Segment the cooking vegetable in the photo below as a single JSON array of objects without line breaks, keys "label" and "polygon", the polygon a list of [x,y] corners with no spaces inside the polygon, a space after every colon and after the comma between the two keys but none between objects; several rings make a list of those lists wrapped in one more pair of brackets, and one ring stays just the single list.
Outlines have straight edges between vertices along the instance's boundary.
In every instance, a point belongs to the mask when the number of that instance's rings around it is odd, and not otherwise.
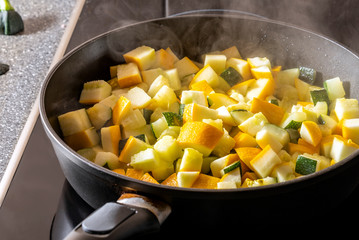
[{"label": "cooking vegetable", "polygon": [[81,93],[80,97],[79,102],[83,104],[93,104],[97,103],[111,95],[111,91],[112,89],[111,87],[106,81],[102,80],[98,80],[96,81],[92,81],[84,83],[82,92]]},{"label": "cooking vegetable", "polygon": [[[267,57],[255,57],[241,60],[237,48],[232,47],[223,52],[219,51],[203,55],[203,63],[199,63],[187,57],[179,58],[169,48],[156,50],[144,45],[125,54],[126,62],[110,67],[111,79],[107,81],[102,80],[90,81],[84,84],[80,100],[84,108],[66,113],[58,117],[65,141],[87,159],[118,173],[155,184],[184,187],[215,189],[221,189],[262,186],[291,180],[301,176],[314,173],[342,160],[359,149],[359,105],[356,99],[345,98],[343,83],[339,77],[325,80],[322,87],[309,84],[315,79],[316,73],[314,69],[301,67],[285,69],[281,66],[273,66]],[[130,74],[128,68],[137,69]]]},{"label": "cooking vegetable", "polygon": [[23,31],[24,29],[24,24],[22,18],[18,12],[14,9],[8,0],[1,0],[0,3],[0,34],[11,35],[13,35]]},{"label": "cooking vegetable", "polygon": [[228,68],[223,71],[220,75],[231,87],[235,85],[242,80],[242,78],[239,72],[232,67],[230,65]]},{"label": "cooking vegetable", "polygon": [[300,66],[299,69],[299,74],[298,78],[310,84],[314,84],[314,83],[316,79],[316,70],[312,68]]}]

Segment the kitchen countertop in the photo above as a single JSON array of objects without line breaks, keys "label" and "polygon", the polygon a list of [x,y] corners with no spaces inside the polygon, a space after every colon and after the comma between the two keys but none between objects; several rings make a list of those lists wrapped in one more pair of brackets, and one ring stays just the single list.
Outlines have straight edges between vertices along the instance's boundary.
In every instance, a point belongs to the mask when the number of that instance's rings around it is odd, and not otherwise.
[{"label": "kitchen countertop", "polygon": [[25,135],[30,134],[32,127],[26,130],[25,126],[31,113],[37,110],[36,102],[43,81],[54,59],[54,57],[76,5],[80,1],[72,0],[10,0],[11,4],[22,17],[24,22],[24,31],[16,35],[8,36],[4,35],[0,35],[0,62],[10,65],[10,70],[4,75],[0,76],[0,169],[0,182],[9,164],[10,160],[13,161],[15,151],[21,135]]}]

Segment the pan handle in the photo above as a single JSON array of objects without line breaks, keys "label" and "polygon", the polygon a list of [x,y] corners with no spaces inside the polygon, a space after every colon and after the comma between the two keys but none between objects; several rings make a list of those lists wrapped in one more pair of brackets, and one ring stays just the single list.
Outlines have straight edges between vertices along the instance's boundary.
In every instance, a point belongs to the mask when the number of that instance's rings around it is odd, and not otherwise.
[{"label": "pan handle", "polygon": [[[149,202],[148,198],[133,194],[129,196],[122,197],[116,202],[111,202],[107,203],[95,211],[74,228],[65,239],[68,240],[73,240],[112,239],[126,239],[132,237],[151,233],[159,231],[162,223],[164,221],[163,216],[167,217],[170,212],[170,208],[166,203],[155,201],[157,202]],[[161,217],[157,216],[159,210]]]}]

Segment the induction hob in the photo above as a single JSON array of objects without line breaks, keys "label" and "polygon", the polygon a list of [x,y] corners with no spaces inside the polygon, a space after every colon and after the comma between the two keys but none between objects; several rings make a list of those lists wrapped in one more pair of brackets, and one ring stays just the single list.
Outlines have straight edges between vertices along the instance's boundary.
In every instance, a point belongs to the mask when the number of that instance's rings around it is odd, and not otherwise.
[{"label": "induction hob", "polygon": [[[61,239],[84,218],[94,210],[83,201],[74,191],[64,178],[52,147],[42,127],[41,122],[38,118],[33,130],[17,170],[0,211],[0,239]],[[158,0],[144,1],[88,0],[85,4],[79,19],[67,48],[67,52],[87,40],[99,34],[117,27],[144,20],[162,17],[186,11],[202,9],[233,9],[233,2],[240,2],[244,4],[236,6],[238,10],[250,12],[274,19],[286,21],[290,17],[279,10],[273,8],[274,1],[221,1],[172,1]],[[215,229],[199,228],[196,235],[212,239],[215,233],[219,233],[224,237],[229,233],[242,237],[244,233],[254,236],[268,236],[281,237],[289,231],[295,231],[295,235],[312,236],[329,236],[335,233],[348,234],[356,232],[351,223],[356,222],[359,215],[359,188],[357,188],[349,198],[323,215],[315,215],[308,216],[308,220],[302,223],[295,222],[290,219],[285,219],[281,222],[272,222],[268,219],[264,220],[267,224],[263,226],[263,219],[258,219],[258,222],[237,226],[227,222]],[[293,19],[291,23],[302,26],[327,35],[348,46],[355,51],[359,53],[359,41],[355,41],[358,32],[350,30],[351,24],[359,29],[359,22],[357,17],[352,14],[354,7],[348,4],[337,1],[322,0],[312,3],[317,7],[324,3],[339,4],[344,16],[340,16],[343,22],[343,26],[326,20],[336,12],[330,8],[327,18],[306,16],[313,13],[302,13],[305,17],[303,22],[298,19]],[[185,237],[193,238],[196,234],[191,234],[184,230],[185,219],[174,219],[169,218],[164,224],[162,233],[144,237],[150,239],[154,238]],[[298,3],[298,9],[306,9],[311,6],[302,6],[303,1],[289,1],[294,4]],[[271,5],[267,10],[263,9],[264,3]],[[288,1],[277,1],[281,2],[288,7]],[[353,17],[352,22],[347,19]],[[307,23],[311,20],[313,24]],[[343,5],[347,6],[343,10]]]}]

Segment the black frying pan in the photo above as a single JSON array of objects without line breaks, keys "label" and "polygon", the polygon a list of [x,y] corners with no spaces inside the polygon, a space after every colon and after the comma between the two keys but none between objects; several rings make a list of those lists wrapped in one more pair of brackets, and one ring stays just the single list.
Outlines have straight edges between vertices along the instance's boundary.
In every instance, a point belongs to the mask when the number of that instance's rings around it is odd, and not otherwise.
[{"label": "black frying pan", "polygon": [[[218,16],[199,15],[168,18],[143,22],[114,30],[99,36],[78,47],[68,54],[49,72],[41,91],[40,112],[42,123],[55,151],[66,178],[78,194],[94,208],[98,208],[108,202],[115,202],[121,194],[130,190],[154,199],[159,199],[170,205],[172,210],[171,217],[187,215],[188,223],[212,226],[224,220],[241,224],[238,215],[246,216],[246,220],[270,217],[273,221],[286,219],[296,213],[326,211],[349,195],[357,185],[359,180],[359,160],[356,153],[340,162],[317,173],[287,182],[253,188],[218,190],[195,189],[164,186],[144,182],[114,173],[83,158],[65,144],[61,137],[57,116],[66,112],[83,107],[77,102],[84,82],[97,79],[109,79],[109,66],[124,62],[122,55],[128,51],[141,45],[147,45],[157,49],[169,47],[179,56],[186,56],[199,60],[200,54],[222,49],[236,45],[244,58],[258,56],[268,57],[274,65],[282,65],[283,69],[301,66],[312,67],[318,71],[316,85],[321,86],[324,80],[338,76],[345,82],[347,97],[358,98],[359,80],[359,58],[349,50],[329,39],[296,27],[268,20],[232,16],[228,17]],[[131,226],[140,230],[133,222]],[[296,214],[296,219],[300,218],[301,214]]]}]

